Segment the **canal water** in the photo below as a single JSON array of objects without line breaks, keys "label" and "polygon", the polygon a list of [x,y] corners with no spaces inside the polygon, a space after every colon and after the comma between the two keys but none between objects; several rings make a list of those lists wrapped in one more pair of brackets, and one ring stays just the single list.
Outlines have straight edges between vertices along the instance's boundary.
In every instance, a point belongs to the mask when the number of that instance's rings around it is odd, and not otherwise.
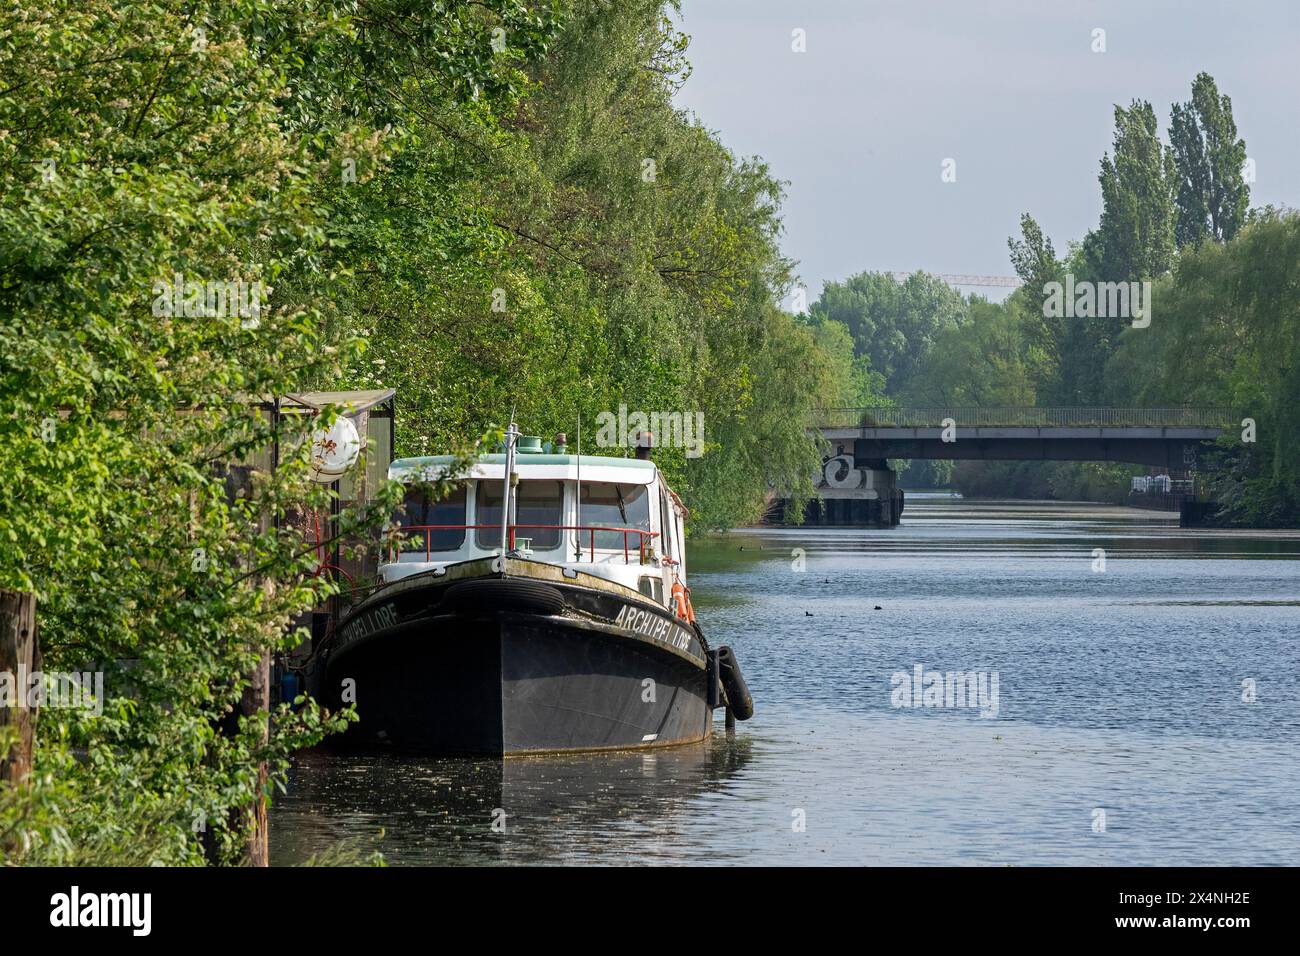
[{"label": "canal water", "polygon": [[697,543],[689,557],[694,602],[711,643],[734,646],[756,701],[756,715],[729,740],[721,728],[704,744],[640,753],[482,761],[304,754],[271,811],[272,861],[279,864],[381,853],[389,864],[620,864],[624,863],[1102,865],[1300,864],[1300,533],[1182,530],[1165,514],[1091,505],[962,501],[943,494],[912,495],[896,529],[755,529]]}]

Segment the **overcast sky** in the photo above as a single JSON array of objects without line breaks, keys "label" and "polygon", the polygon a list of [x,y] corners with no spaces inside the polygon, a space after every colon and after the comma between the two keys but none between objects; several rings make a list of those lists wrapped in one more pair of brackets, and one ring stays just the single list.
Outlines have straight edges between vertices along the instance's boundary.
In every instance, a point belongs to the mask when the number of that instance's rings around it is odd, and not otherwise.
[{"label": "overcast sky", "polygon": [[[1236,122],[1257,170],[1250,203],[1300,206],[1300,4],[1297,0],[1053,2],[1049,0],[892,0],[682,0],[681,28],[693,38],[688,52],[695,71],[677,98],[738,155],[764,157],[777,177],[787,181],[785,253],[797,260],[811,302],[825,281],[865,270],[911,270],[1012,276],[1005,245],[1024,211],[1035,216],[1060,250],[1096,225],[1100,211],[1097,163],[1112,144],[1113,104],[1144,98],[1154,105],[1166,141],[1170,103],[1186,101],[1196,72],[1209,71],[1232,101]],[[941,181],[942,163],[955,159],[956,182]],[[792,51],[794,29],[805,31],[806,53]],[[1105,30],[1105,52],[1092,52],[1096,28]],[[1003,298],[1004,290],[984,289],[989,298]]]}]

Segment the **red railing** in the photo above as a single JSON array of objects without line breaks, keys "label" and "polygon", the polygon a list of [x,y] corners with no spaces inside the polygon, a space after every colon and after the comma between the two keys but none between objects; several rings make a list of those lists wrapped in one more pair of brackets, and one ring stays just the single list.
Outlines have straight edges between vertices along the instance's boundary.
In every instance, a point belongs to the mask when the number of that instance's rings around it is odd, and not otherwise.
[{"label": "red railing", "polygon": [[[637,549],[640,563],[645,563],[646,554],[658,533],[640,529],[589,525],[517,524],[511,524],[508,532],[510,549],[514,550],[517,530],[550,530],[568,532],[588,533],[589,556],[591,561],[595,562],[595,534],[600,533],[621,533],[623,540],[622,548],[626,564],[630,562],[629,535],[639,536]],[[426,545],[426,561],[431,561],[431,533],[437,531],[469,531],[492,530],[500,532],[501,524],[466,525],[462,524],[405,526],[395,529],[395,533],[399,536],[423,532]],[[390,546],[390,559],[397,560],[398,548]],[[601,548],[602,551],[617,551],[617,549]]]}]

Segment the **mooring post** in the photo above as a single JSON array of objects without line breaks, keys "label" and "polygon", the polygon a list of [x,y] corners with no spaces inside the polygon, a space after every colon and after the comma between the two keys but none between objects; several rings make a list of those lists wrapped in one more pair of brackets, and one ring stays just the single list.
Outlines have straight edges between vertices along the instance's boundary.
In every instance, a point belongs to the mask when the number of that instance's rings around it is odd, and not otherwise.
[{"label": "mooring post", "polygon": [[[263,867],[269,866],[268,823],[267,817],[266,790],[268,779],[268,766],[264,760],[257,767],[257,795],[252,805],[248,808],[245,826],[247,865]],[[271,659],[270,650],[263,650],[257,664],[249,676],[249,684],[241,698],[241,712],[247,717],[269,713],[271,705],[270,696],[270,679]],[[259,719],[258,733],[260,745],[265,746],[269,739],[269,720],[265,716]]]},{"label": "mooring post", "polygon": [[[264,760],[257,764],[257,789],[255,798],[247,813],[245,837],[247,866],[269,867],[269,843],[266,791],[269,778],[268,765]],[[269,716],[271,708],[271,651],[264,647],[249,677],[249,683],[242,695],[240,710],[246,718],[258,717],[258,745],[264,748],[269,741],[270,731]],[[273,475],[278,471],[280,452],[281,399],[277,396],[272,405],[272,431],[274,438],[272,453],[271,470]],[[278,518],[272,520],[264,511],[259,520],[259,529],[265,532],[273,523],[278,527]],[[266,597],[270,597],[273,582],[263,578],[259,583]],[[252,495],[251,483],[245,493]]]},{"label": "mooring post", "polygon": [[8,748],[0,749],[0,782],[16,785],[23,784],[31,770],[35,725],[37,714],[35,707],[28,707],[27,692],[29,678],[41,665],[37,635],[35,594],[0,588],[0,674],[8,678],[7,682],[13,690],[13,699],[0,702],[0,732],[12,727],[16,732],[16,738]]}]

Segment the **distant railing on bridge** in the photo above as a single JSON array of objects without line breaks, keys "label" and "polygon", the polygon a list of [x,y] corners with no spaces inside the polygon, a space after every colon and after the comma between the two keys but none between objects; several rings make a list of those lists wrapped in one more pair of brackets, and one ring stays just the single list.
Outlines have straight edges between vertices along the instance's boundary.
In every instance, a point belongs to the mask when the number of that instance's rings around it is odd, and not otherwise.
[{"label": "distant railing on bridge", "polygon": [[943,427],[947,418],[957,427],[1058,427],[1087,426],[1216,428],[1225,427],[1233,422],[1234,416],[1228,408],[1188,407],[1154,408],[1045,407],[868,407],[864,408],[827,408],[814,411],[814,426],[822,428],[894,427]]}]

